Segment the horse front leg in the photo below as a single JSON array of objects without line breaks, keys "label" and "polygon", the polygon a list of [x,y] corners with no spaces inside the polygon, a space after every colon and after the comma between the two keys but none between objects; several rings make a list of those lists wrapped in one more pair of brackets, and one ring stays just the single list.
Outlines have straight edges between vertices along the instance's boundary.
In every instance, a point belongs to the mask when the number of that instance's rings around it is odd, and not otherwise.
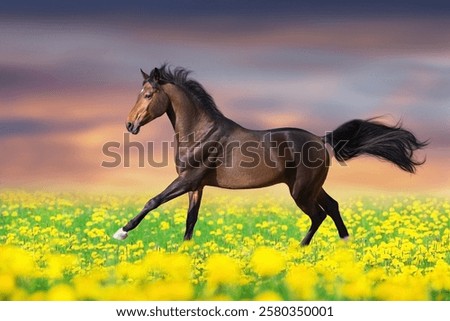
[{"label": "horse front leg", "polygon": [[198,214],[201,202],[203,189],[198,190],[191,192],[189,192],[189,207],[186,222],[186,229],[184,237],[184,240],[189,240],[191,239],[193,235],[193,231],[196,223],[197,222]]},{"label": "horse front leg", "polygon": [[150,211],[156,208],[162,204],[187,192],[192,190],[192,182],[180,176],[171,183],[163,192],[149,200],[139,214],[132,219],[124,226],[117,231],[113,236],[116,239],[120,240],[124,240],[128,236],[128,232],[136,228],[139,224]]}]

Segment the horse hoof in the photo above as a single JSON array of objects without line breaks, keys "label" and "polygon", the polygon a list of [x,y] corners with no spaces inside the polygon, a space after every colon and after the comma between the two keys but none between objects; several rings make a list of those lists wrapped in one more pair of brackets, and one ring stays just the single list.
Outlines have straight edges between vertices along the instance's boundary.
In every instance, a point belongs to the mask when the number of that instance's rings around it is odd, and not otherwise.
[{"label": "horse hoof", "polygon": [[115,234],[114,232],[113,238],[117,239],[118,240],[123,240],[127,238],[128,236],[128,232],[124,231],[123,228],[120,228]]},{"label": "horse hoof", "polygon": [[346,242],[350,240],[350,237],[348,236],[346,236],[341,239],[345,242]]}]

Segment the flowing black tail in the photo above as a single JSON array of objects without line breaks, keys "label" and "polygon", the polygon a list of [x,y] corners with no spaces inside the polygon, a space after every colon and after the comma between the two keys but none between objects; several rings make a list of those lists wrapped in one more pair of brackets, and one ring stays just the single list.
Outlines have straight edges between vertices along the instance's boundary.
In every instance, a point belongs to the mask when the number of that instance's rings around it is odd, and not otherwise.
[{"label": "flowing black tail", "polygon": [[345,123],[332,132],[328,133],[324,138],[324,141],[332,146],[335,152],[335,156],[338,161],[345,161],[363,154],[368,154],[390,161],[407,172],[414,173],[417,165],[421,165],[425,161],[417,161],[413,159],[413,152],[426,146],[427,142],[421,142],[410,132],[402,128],[400,124],[391,127],[372,120],[362,120],[356,119]]}]

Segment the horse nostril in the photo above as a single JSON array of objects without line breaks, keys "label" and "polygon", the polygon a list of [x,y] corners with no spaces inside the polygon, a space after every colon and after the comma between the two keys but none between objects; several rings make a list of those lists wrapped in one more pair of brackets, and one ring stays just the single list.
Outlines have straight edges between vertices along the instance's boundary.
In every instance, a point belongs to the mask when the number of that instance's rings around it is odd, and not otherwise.
[{"label": "horse nostril", "polygon": [[126,125],[127,130],[131,130],[132,126],[132,123],[131,122],[127,122]]}]

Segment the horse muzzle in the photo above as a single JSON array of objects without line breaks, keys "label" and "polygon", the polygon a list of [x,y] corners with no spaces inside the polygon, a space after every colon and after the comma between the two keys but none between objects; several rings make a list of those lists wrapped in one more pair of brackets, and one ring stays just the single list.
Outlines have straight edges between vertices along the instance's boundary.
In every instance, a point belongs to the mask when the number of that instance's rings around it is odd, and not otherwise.
[{"label": "horse muzzle", "polygon": [[126,124],[126,128],[128,131],[134,135],[138,134],[140,129],[140,124],[136,123],[127,122]]}]

